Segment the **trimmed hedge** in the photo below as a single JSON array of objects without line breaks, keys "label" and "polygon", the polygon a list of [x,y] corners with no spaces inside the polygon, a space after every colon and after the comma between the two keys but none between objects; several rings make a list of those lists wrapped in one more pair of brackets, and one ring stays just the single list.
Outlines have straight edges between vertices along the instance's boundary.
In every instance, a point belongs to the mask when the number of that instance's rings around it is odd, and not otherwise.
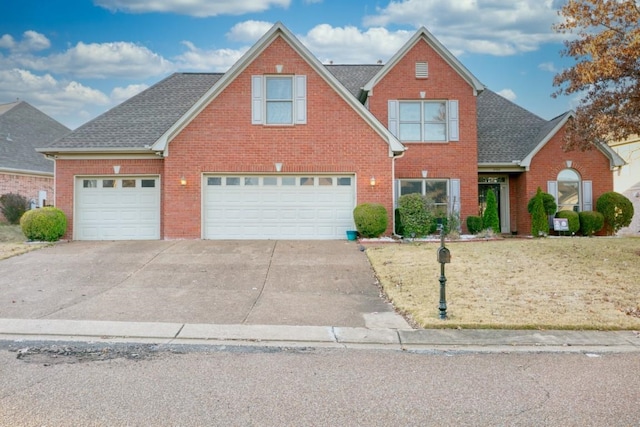
[{"label": "trimmed hedge", "polygon": [[0,196],[0,210],[10,224],[18,224],[22,216],[28,209],[30,204],[26,197],[18,194],[8,193]]},{"label": "trimmed hedge", "polygon": [[[573,234],[577,233],[580,228],[580,221],[578,213],[570,210],[563,210],[556,213],[555,218],[563,218],[568,219],[568,224],[569,228],[568,233]],[[559,233],[566,233],[564,230]]]},{"label": "trimmed hedge", "polygon": [[398,200],[398,209],[404,233],[404,235],[414,237],[422,237],[430,234],[435,220],[427,208],[428,200],[420,194],[414,193],[400,196]]},{"label": "trimmed hedge", "polygon": [[605,229],[608,235],[612,235],[622,228],[630,225],[634,214],[634,207],[630,200],[620,193],[614,192],[603,193],[597,200],[596,205],[596,210],[604,215]]},{"label": "trimmed hedge", "polygon": [[604,217],[602,213],[595,211],[583,211],[578,213],[579,217],[580,227],[580,231],[582,235],[587,236],[591,236],[599,231],[603,228],[604,224]]},{"label": "trimmed hedge", "polygon": [[386,231],[388,222],[386,208],[380,204],[363,203],[354,208],[353,215],[356,228],[360,235],[366,238],[376,238],[383,234]]},{"label": "trimmed hedge", "polygon": [[470,234],[477,234],[483,230],[483,221],[482,217],[478,216],[468,216],[466,220],[467,229]]},{"label": "trimmed hedge", "polygon": [[65,215],[60,209],[53,207],[44,207],[27,211],[20,220],[20,225],[25,236],[32,241],[58,241],[64,234],[67,227],[67,220]]}]

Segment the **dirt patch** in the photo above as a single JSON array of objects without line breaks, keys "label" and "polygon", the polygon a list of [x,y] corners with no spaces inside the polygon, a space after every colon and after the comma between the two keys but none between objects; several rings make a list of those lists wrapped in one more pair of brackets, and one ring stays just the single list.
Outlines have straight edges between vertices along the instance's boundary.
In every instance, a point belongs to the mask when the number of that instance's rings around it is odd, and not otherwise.
[{"label": "dirt patch", "polygon": [[422,327],[532,328],[543,329],[640,329],[640,318],[637,314],[637,300],[640,293],[640,264],[637,257],[640,250],[640,238],[547,238],[543,239],[507,239],[496,241],[458,242],[446,243],[452,254],[451,264],[445,264],[448,320],[440,320],[438,311],[440,266],[435,257],[440,243],[414,243],[377,245],[368,245],[367,253],[384,291],[397,309]]}]

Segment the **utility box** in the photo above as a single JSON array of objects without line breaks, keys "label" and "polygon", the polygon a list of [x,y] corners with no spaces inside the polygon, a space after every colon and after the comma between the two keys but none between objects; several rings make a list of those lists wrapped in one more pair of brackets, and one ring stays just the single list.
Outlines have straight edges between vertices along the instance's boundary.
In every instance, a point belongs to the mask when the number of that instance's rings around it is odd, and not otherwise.
[{"label": "utility box", "polygon": [[445,247],[440,247],[437,252],[437,258],[438,262],[442,264],[451,262],[451,255],[449,249]]}]

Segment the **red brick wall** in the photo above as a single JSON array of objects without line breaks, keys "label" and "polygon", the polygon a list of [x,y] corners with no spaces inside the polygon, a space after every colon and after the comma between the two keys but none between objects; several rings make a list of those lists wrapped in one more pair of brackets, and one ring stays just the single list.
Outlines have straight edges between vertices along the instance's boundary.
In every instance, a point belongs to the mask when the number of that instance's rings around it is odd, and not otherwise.
[{"label": "red brick wall", "polygon": [[[46,191],[49,199],[47,203],[51,204],[53,199],[53,177],[48,177],[20,174],[0,173],[0,196],[9,193],[19,194],[25,197],[29,200],[33,199],[38,203],[39,191]],[[5,219],[0,211],[0,221],[5,221]]]},{"label": "red brick wall", "polygon": [[[119,159],[97,160],[62,160],[58,159],[56,162],[56,188],[54,205],[66,213],[68,226],[64,239],[71,239],[73,235],[73,218],[74,182],[76,176],[88,175],[105,176],[114,175],[114,171],[113,166],[118,165],[120,166],[119,176],[128,175],[162,175],[162,159]],[[162,235],[163,220],[161,217],[161,237]],[[165,204],[161,194],[161,205]],[[161,177],[161,189],[163,185],[163,180]]]},{"label": "red brick wall", "polygon": [[[466,227],[466,216],[477,215],[478,195],[476,98],[470,85],[443,59],[424,41],[420,39],[373,89],[373,94],[369,100],[369,108],[378,119],[386,125],[388,121],[388,100],[419,100],[421,91],[426,92],[426,99],[459,100],[459,124],[460,140],[456,142],[442,143],[405,143],[408,149],[403,157],[396,161],[396,178],[422,178],[421,171],[427,169],[429,178],[457,178],[461,180],[461,222]],[[415,64],[419,61],[428,61],[429,77],[425,79],[415,79]]]},{"label": "red brick wall", "polygon": [[560,171],[567,168],[566,160],[572,160],[572,168],[579,173],[582,180],[592,180],[593,211],[598,197],[605,192],[613,191],[613,174],[610,168],[610,160],[599,150],[595,149],[588,151],[575,150],[567,152],[562,149],[564,133],[564,129],[561,129],[534,157],[531,163],[530,170],[522,177],[523,183],[518,186],[518,192],[525,192],[518,197],[520,201],[516,207],[517,211],[518,230],[519,234],[530,234],[531,224],[531,217],[527,210],[527,203],[536,193],[537,188],[541,187],[542,191],[547,192],[547,181],[554,181]]},{"label": "red brick wall", "polygon": [[[164,238],[201,238],[201,182],[203,173],[213,172],[246,173],[275,173],[274,162],[283,163],[282,173],[332,172],[355,173],[357,177],[357,203],[372,202],[384,204],[389,214],[389,234],[392,226],[392,166],[387,144],[282,38],[278,38],[269,46],[170,143],[169,155],[164,161],[163,201]],[[264,126],[251,124],[251,75],[275,74],[276,63],[283,65],[283,75],[307,75],[307,124],[290,126]],[[189,183],[185,188],[179,185],[180,176],[185,176]],[[376,177],[376,186],[372,189],[369,183],[371,175]]]}]

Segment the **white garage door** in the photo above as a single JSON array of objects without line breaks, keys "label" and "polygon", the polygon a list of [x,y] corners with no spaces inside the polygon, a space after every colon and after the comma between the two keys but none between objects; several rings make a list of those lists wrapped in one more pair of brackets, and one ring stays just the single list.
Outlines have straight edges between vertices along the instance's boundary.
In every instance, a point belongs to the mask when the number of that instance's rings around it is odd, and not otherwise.
[{"label": "white garage door", "polygon": [[204,176],[203,219],[204,217],[203,235],[204,239],[345,239],[347,230],[354,229],[353,218],[355,180],[354,176],[316,176],[312,175],[298,176],[211,176]]},{"label": "white garage door", "polygon": [[74,240],[147,240],[160,238],[160,183],[158,177],[88,177],[76,178],[76,187],[74,225]]}]

